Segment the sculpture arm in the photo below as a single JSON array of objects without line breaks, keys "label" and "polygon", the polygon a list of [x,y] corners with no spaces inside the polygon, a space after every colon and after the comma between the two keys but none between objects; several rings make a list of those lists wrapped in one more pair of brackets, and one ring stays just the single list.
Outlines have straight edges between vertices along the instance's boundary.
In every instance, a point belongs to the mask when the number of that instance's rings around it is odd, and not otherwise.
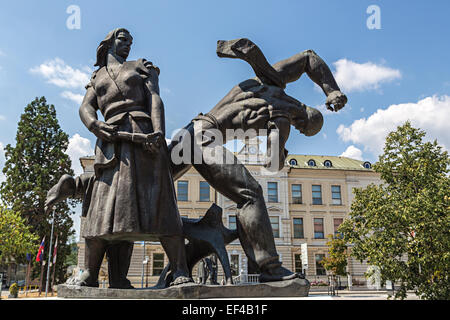
[{"label": "sculpture arm", "polygon": [[165,121],[164,106],[159,94],[153,93],[152,94],[152,99],[151,115],[153,127],[155,132],[160,132],[164,137],[165,135]]},{"label": "sculpture arm", "polygon": [[[306,72],[310,79],[318,85],[323,91],[327,97],[326,105],[329,110],[337,111],[344,107],[347,102],[347,97],[341,91],[331,71],[325,62],[312,50],[307,50],[274,64],[273,67],[279,74],[286,83],[293,82],[299,79],[302,74]],[[330,106],[334,104],[334,109]]]},{"label": "sculpture arm", "polygon": [[[268,123],[267,150],[267,154],[268,158],[265,167],[272,171],[271,169],[275,169],[278,171],[284,167],[284,163],[287,156],[288,152],[285,148],[285,145],[288,139],[290,132],[290,122],[288,118],[284,117],[278,117],[271,119]],[[274,168],[271,167],[277,164],[279,165]]]},{"label": "sculpture arm", "polygon": [[86,126],[91,132],[95,122],[98,121],[97,112],[96,112],[98,108],[97,101],[94,89],[90,86],[87,90],[79,110],[79,114],[82,121],[85,126]]},{"label": "sculpture arm", "polygon": [[150,114],[154,131],[155,132],[160,132],[165,137],[165,122],[164,105],[160,96],[159,86],[158,81],[158,74],[156,70],[152,68],[150,71],[151,76],[145,83],[148,95],[148,102]]},{"label": "sculpture arm", "polygon": [[[257,76],[263,83],[276,86],[280,88],[284,89],[287,83],[297,81],[305,71],[312,81],[321,87],[327,98],[326,104],[327,108],[333,111],[337,111],[344,107],[347,101],[347,97],[341,92],[329,68],[323,60],[312,50],[307,50],[277,63],[272,66],[268,63],[261,50],[251,40],[244,38],[226,41],[218,41],[217,46],[217,53],[219,57],[237,58],[245,60],[251,65]],[[330,106],[334,104],[334,109]]]},{"label": "sculpture arm", "polygon": [[280,61],[272,66],[283,79],[287,83],[296,81],[300,78],[302,74],[306,72],[310,79],[318,85],[322,89],[327,97],[331,92],[340,90],[331,71],[325,62],[312,50],[306,50],[295,55],[287,59]]},{"label": "sculpture arm", "polygon": [[87,91],[79,110],[79,114],[82,121],[85,126],[99,138],[108,141],[112,141],[114,132],[116,128],[113,126],[109,125],[102,121],[99,121],[97,115],[98,106],[95,91],[92,87],[88,87]]}]

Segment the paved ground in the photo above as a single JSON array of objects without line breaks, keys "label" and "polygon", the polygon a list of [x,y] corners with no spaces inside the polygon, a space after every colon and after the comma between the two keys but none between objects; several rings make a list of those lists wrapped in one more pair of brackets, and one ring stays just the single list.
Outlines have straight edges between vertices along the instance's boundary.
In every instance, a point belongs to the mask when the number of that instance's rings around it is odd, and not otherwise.
[{"label": "paved ground", "polygon": [[[388,300],[388,293],[385,291],[376,292],[372,291],[362,291],[354,292],[344,291],[340,291],[337,296],[328,296],[326,292],[321,293],[315,292],[310,293],[309,298],[314,299],[321,299],[342,300]],[[408,293],[406,300],[421,300],[413,293]]]},{"label": "paved ground", "polygon": [[[308,297],[301,298],[297,297],[289,298],[284,297],[282,298],[275,298],[271,297],[265,298],[247,298],[244,300],[262,300],[266,299],[271,300],[387,300],[388,295],[386,291],[359,291],[355,292],[343,290],[338,292],[338,296],[329,296],[326,291],[324,292],[310,292]],[[45,291],[39,298],[36,293],[32,293],[27,297],[19,297],[19,299],[12,299],[15,300],[27,299],[36,300],[65,300],[61,298],[56,297],[52,297],[50,293],[46,299],[45,295]],[[413,293],[409,293],[406,300],[419,300],[419,298]],[[2,291],[2,299],[6,299],[9,293],[8,291]],[[239,298],[233,299],[228,298],[226,299],[211,299],[214,300],[240,300]]]},{"label": "paved ground", "polygon": [[[332,296],[328,295],[326,291],[322,292],[310,292],[308,297],[300,298],[301,297],[284,298],[274,298],[272,297],[266,298],[271,300],[388,300],[388,293],[385,291],[359,291],[355,292],[343,290],[339,292],[337,296]],[[420,300],[413,292],[409,293],[406,300]],[[265,298],[256,298],[253,300],[260,300]],[[228,299],[231,300],[237,300],[235,299]]]}]

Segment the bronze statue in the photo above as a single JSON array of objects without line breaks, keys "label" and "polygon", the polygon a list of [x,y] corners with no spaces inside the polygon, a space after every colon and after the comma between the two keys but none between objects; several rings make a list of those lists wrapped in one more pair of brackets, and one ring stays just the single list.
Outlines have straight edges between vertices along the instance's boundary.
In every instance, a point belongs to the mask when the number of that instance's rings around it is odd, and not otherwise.
[{"label": "bronze statue", "polygon": [[[85,233],[87,254],[86,275],[78,283],[85,285],[97,285],[98,268],[105,251],[111,261],[110,268],[115,276],[112,287],[126,287],[126,276],[131,258],[132,240],[142,240],[159,238],[169,258],[171,272],[158,282],[167,287],[166,279],[175,284],[193,281],[189,276],[194,263],[200,260],[199,251],[205,256],[215,252],[209,248],[189,253],[192,257],[185,255],[182,223],[177,210],[173,182],[193,166],[213,188],[237,204],[237,233],[253,273],[260,273],[259,282],[287,280],[302,276],[282,267],[276,249],[271,226],[261,187],[241,162],[229,151],[221,145],[223,160],[218,162],[202,151],[212,147],[213,141],[204,133],[210,130],[219,131],[224,138],[235,139],[227,134],[228,129],[267,129],[269,141],[279,140],[279,158],[270,153],[267,167],[278,161],[277,169],[282,168],[287,152],[284,147],[292,125],[306,136],[317,134],[323,125],[323,118],[320,112],[287,95],[284,91],[286,84],[298,80],[304,72],[320,86],[327,97],[326,106],[336,112],[345,106],[347,98],[340,90],[328,66],[313,50],[307,50],[271,66],[257,46],[247,39],[218,42],[217,52],[220,57],[238,58],[247,61],[255,71],[256,77],[242,82],[236,86],[207,114],[200,114],[185,127],[182,134],[167,147],[164,138],[164,111],[158,88],[158,69],[146,60],[126,61],[132,40],[126,29],[115,29],[100,45],[97,51],[97,64],[99,68],[93,75],[80,110],[82,121],[98,138],[96,148],[95,175],[83,175],[77,178],[63,177],[48,193],[47,206],[68,196],[83,197],[83,214],[87,216]],[[174,163],[171,155],[178,150],[189,150],[189,162]],[[97,120],[97,109],[105,116],[105,123]],[[193,161],[196,156],[201,158],[200,162]]]},{"label": "bronze statue", "polygon": [[[133,38],[126,29],[120,28],[110,32],[97,49],[97,69],[93,74],[79,111],[81,119],[85,126],[97,136],[94,167],[95,175],[92,185],[83,236],[86,240],[86,269],[79,283],[90,286],[97,286],[98,269],[104,254],[109,253],[109,259],[118,260],[114,264],[118,269],[118,282],[113,287],[126,288],[131,286],[126,278],[134,240],[159,240],[166,252],[171,263],[174,280],[173,284],[193,281],[188,277],[182,232],[182,223],[178,212],[172,177],[170,173],[168,150],[165,142],[164,107],[160,97],[158,83],[159,69],[143,58],[136,61],[127,61]],[[145,148],[131,137],[144,134],[152,138]],[[98,109],[106,121],[98,121],[97,114]]]},{"label": "bronze statue", "polygon": [[[237,228],[240,242],[246,254],[249,264],[256,269],[251,271],[260,273],[259,282],[286,280],[294,278],[298,275],[281,266],[276,249],[271,226],[261,187],[242,163],[238,162],[235,156],[223,146],[220,154],[224,157],[217,162],[216,152],[204,152],[210,145],[214,145],[214,151],[218,148],[210,136],[203,134],[211,129],[220,131],[223,137],[234,139],[225,133],[227,129],[268,129],[268,141],[274,138],[279,141],[280,155],[281,159],[269,159],[269,162],[278,161],[280,169],[284,164],[285,149],[284,145],[289,135],[291,125],[307,136],[311,136],[319,132],[323,123],[323,117],[318,110],[308,107],[286,94],[283,90],[286,84],[298,80],[304,72],[322,88],[327,97],[326,105],[330,110],[338,111],[346,104],[347,98],[340,90],[330,70],[323,60],[312,50],[305,51],[270,66],[259,48],[247,38],[229,41],[218,41],[217,52],[219,56],[245,59],[254,68],[257,77],[242,82],[236,86],[207,114],[198,116],[185,127],[182,134],[169,144],[169,151],[190,149],[191,161],[173,165],[172,172],[175,180],[182,176],[192,165],[213,188],[237,204]],[[199,156],[202,161],[195,161]]]}]

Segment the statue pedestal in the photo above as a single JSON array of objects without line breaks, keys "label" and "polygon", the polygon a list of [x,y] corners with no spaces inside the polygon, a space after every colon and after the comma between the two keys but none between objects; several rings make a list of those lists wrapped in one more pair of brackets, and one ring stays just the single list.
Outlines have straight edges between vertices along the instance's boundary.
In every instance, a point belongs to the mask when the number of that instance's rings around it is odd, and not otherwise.
[{"label": "statue pedestal", "polygon": [[255,298],[288,297],[307,297],[310,289],[310,284],[307,280],[297,278],[292,280],[252,284],[226,285],[206,285],[190,283],[163,289],[148,288],[142,289],[115,289],[84,287],[71,285],[58,285],[57,293],[59,298],[80,299],[192,299],[237,298]]}]

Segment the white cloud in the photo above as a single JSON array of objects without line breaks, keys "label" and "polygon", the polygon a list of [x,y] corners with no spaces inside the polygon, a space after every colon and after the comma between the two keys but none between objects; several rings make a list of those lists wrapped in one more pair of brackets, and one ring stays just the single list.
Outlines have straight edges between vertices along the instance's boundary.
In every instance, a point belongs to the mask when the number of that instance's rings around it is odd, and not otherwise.
[{"label": "white cloud", "polygon": [[333,63],[336,67],[335,78],[339,86],[343,92],[371,90],[375,90],[379,89],[381,83],[388,82],[401,78],[401,72],[398,70],[390,68],[370,62],[360,64],[343,58]]},{"label": "white cloud", "polygon": [[350,145],[340,156],[342,157],[346,157],[358,160],[363,160],[362,153],[362,151],[353,145]]},{"label": "white cloud", "polygon": [[81,137],[79,134],[74,134],[69,140],[69,144],[66,152],[69,156],[72,162],[72,168],[74,171],[75,175],[80,175],[83,171],[80,162],[79,158],[85,156],[90,156],[94,154],[94,151],[92,147],[89,139]]},{"label": "white cloud", "polygon": [[382,152],[387,134],[395,129],[409,120],[414,127],[419,128],[427,133],[425,138],[429,141],[437,139],[439,144],[448,150],[450,146],[449,126],[450,120],[450,96],[445,95],[440,97],[434,96],[425,98],[415,103],[407,103],[389,106],[387,109],[379,109],[369,117],[360,119],[355,121],[348,127],[341,125],[338,127],[337,132],[343,141],[363,145],[365,151],[369,151],[377,156]]},{"label": "white cloud", "polygon": [[70,91],[63,91],[61,94],[62,97],[73,101],[80,106],[83,100],[84,96],[81,94],[74,93]]},{"label": "white cloud", "polygon": [[62,92],[61,96],[74,102],[80,106],[84,96],[80,93],[73,92],[73,90],[77,90],[82,91],[88,83],[90,79],[90,75],[93,71],[90,67],[86,66],[81,67],[81,69],[74,68],[67,64],[60,58],[57,57],[52,60],[47,61],[37,66],[30,69],[30,73],[36,74],[44,78],[49,83],[65,89],[70,89]]},{"label": "white cloud", "polygon": [[55,85],[62,88],[78,89],[82,89],[87,85],[90,79],[90,76],[86,69],[83,71],[79,69],[75,69],[65,63],[62,59],[58,58],[54,58],[53,60],[50,60],[36,67],[30,69],[30,72],[41,76],[47,80],[47,82]]}]

